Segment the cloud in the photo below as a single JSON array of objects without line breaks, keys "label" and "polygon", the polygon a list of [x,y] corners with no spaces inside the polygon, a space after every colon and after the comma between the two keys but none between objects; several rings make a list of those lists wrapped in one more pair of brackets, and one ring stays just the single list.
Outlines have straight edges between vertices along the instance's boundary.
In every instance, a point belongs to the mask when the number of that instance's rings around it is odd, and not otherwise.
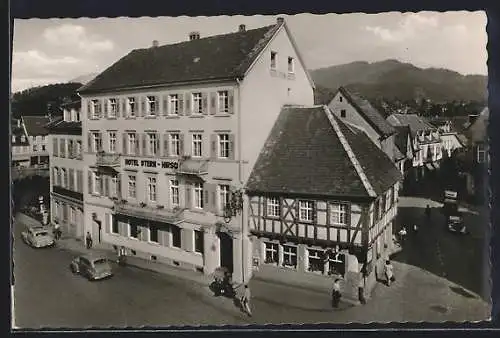
[{"label": "cloud", "polygon": [[426,16],[422,14],[415,13],[405,14],[403,18],[395,29],[391,29],[378,26],[364,26],[365,30],[374,34],[384,41],[391,42],[399,42],[415,37],[429,29],[435,29],[438,25],[438,20],[436,16]]},{"label": "cloud", "polygon": [[83,26],[71,24],[64,24],[60,26],[48,28],[43,32],[44,39],[50,44],[57,46],[62,46],[72,48],[76,48],[87,53],[110,51],[113,50],[114,46],[113,42],[108,39],[104,39],[97,35],[89,35]]}]

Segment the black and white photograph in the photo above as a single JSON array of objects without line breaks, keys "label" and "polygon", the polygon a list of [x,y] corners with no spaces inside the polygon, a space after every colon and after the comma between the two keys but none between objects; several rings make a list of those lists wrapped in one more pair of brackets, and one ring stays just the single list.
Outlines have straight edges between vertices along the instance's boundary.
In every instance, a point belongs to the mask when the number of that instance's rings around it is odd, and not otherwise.
[{"label": "black and white photograph", "polygon": [[266,324],[464,322],[489,321],[491,316],[489,176],[487,40],[487,18],[484,11],[408,12],[187,17],[15,19],[13,28],[10,135],[11,142],[13,298],[12,329],[73,329]]}]

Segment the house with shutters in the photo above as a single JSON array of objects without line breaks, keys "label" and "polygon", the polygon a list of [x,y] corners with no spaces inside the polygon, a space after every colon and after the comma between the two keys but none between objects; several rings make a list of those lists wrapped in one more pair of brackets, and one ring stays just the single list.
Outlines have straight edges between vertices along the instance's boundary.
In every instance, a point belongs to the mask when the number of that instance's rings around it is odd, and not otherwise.
[{"label": "house with shutters", "polygon": [[203,37],[197,32],[190,33],[187,41],[161,46],[155,40],[150,48],[133,50],[80,89],[83,110],[82,121],[84,144],[84,223],[97,245],[126,248],[128,254],[140,258],[200,271],[208,275],[221,265],[233,272],[233,281],[246,281],[251,275],[250,243],[245,226],[247,217],[246,208],[229,219],[223,217],[223,211],[235,192],[241,192],[265,141],[284,104],[312,105],[314,86],[287,25],[281,17],[274,25],[248,30],[242,24],[233,32],[222,35]]},{"label": "house with shutters", "polygon": [[59,224],[63,235],[84,239],[83,218],[83,192],[84,183],[82,133],[82,129],[80,117],[81,105],[80,101],[64,103],[61,107],[63,111],[63,117],[56,118],[45,126],[49,133],[48,134],[50,174],[50,220],[52,224]]},{"label": "house with shutters", "polygon": [[11,167],[17,167],[26,168],[30,166],[31,153],[30,148],[30,144],[24,128],[23,128],[21,119],[17,119],[12,121],[11,122],[11,147],[12,151],[11,156]]},{"label": "house with shutters", "polygon": [[253,261],[258,269],[257,273],[268,278],[273,274],[288,275],[287,279],[301,284],[313,279],[329,288],[332,282],[331,275],[342,276],[346,282],[344,291],[357,300],[359,278],[365,278],[367,292],[376,284],[375,270],[382,271],[383,260],[387,258],[393,248],[393,228],[397,213],[398,193],[402,175],[390,159],[369,137],[364,131],[352,124],[346,123],[326,106],[303,107],[299,106],[286,106],[282,110],[264,146],[247,183],[246,192],[249,197],[249,230],[252,235]]},{"label": "house with shutters", "polygon": [[49,161],[48,144],[48,131],[45,125],[50,122],[50,118],[47,116],[22,116],[21,121],[22,127],[24,128],[25,132],[28,137],[28,141],[30,145],[30,166],[47,165]]}]

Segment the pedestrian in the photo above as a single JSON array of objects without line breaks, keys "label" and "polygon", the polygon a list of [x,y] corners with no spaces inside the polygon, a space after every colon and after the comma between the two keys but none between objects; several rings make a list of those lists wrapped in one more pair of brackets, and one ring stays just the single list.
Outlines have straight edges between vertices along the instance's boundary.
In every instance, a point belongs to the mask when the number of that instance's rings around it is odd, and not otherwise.
[{"label": "pedestrian", "polygon": [[361,274],[361,277],[358,284],[358,296],[359,300],[362,305],[366,304],[366,301],[364,293],[365,281],[365,279],[364,274]]},{"label": "pedestrian", "polygon": [[87,232],[86,237],[86,245],[87,249],[90,249],[92,246],[92,238],[90,232]]},{"label": "pedestrian", "polygon": [[118,250],[118,258],[117,263],[120,265],[125,265],[126,257],[126,251],[124,246],[120,246]]},{"label": "pedestrian", "polygon": [[251,317],[252,315],[250,305],[251,293],[249,288],[247,284],[245,284],[244,287],[244,293],[240,301],[241,303],[242,308],[247,314],[247,315]]},{"label": "pedestrian", "polygon": [[429,204],[427,204],[425,212],[427,220],[428,218],[428,221],[431,217],[431,209]]},{"label": "pedestrian", "polygon": [[341,296],[340,287],[340,280],[338,277],[334,282],[332,292],[332,307],[337,308],[338,308]]},{"label": "pedestrian", "polygon": [[390,286],[392,282],[396,281],[395,280],[394,274],[393,271],[393,267],[390,261],[391,260],[386,260],[386,262],[384,268],[385,275],[387,282],[387,286]]},{"label": "pedestrian", "polygon": [[406,227],[404,227],[398,232],[400,239],[400,241],[403,242],[407,233]]},{"label": "pedestrian", "polygon": [[413,226],[414,233],[415,232],[419,231],[418,230],[418,227],[415,223]]},{"label": "pedestrian", "polygon": [[61,236],[60,224],[56,223],[54,225],[54,236],[56,240],[60,240],[59,239]]}]

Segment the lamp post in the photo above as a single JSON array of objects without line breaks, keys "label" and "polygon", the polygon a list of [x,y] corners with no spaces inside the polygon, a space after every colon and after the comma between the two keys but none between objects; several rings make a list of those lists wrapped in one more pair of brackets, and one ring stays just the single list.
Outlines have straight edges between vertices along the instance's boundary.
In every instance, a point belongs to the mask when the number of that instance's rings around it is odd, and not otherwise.
[{"label": "lamp post", "polygon": [[230,199],[224,208],[224,220],[226,224],[229,224],[232,218],[241,215],[241,248],[242,278],[242,282],[245,283],[245,276],[244,253],[244,239],[243,228],[244,224],[243,215],[243,193],[241,189],[232,192]]}]

